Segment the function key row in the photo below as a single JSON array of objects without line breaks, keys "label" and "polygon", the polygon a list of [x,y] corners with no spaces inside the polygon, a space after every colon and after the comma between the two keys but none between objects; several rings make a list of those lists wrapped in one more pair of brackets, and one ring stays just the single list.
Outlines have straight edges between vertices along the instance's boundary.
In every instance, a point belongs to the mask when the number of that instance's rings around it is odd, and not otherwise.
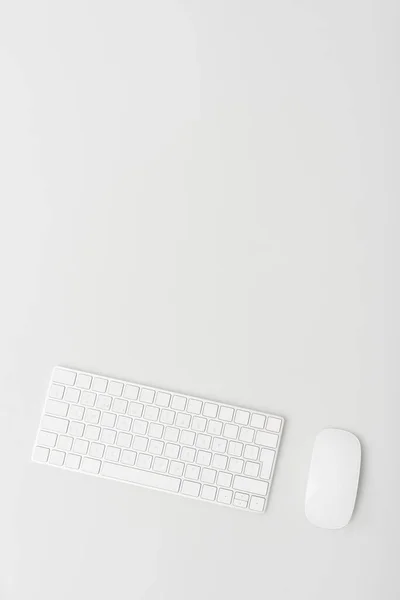
[{"label": "function key row", "polygon": [[[121,398],[121,404],[126,402],[139,400],[146,404],[154,404],[165,408],[169,407],[179,411],[184,411],[196,415],[202,415],[213,419],[217,418],[226,422],[231,422],[244,426],[248,425],[257,429],[266,429],[275,433],[280,433],[282,426],[282,419],[275,417],[222,405],[215,403],[173,394],[131,384],[126,384],[104,378],[76,372],[61,368],[55,368],[53,375],[53,383],[50,388],[50,397],[57,399],[62,399],[68,402],[78,402],[81,395],[80,402],[88,406],[93,406],[98,393],[98,407],[106,410],[110,409],[112,398]],[[75,386],[66,389],[65,386]]]}]

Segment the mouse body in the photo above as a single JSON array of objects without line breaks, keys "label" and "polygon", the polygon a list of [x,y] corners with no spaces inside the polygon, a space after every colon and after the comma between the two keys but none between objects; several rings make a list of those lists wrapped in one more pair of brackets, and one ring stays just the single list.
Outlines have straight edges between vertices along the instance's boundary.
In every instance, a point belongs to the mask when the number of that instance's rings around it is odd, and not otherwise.
[{"label": "mouse body", "polygon": [[361,446],[357,436],[347,431],[339,429],[324,429],[316,437],[313,450],[305,498],[305,511],[307,519],[313,524],[319,527],[331,529],[339,529],[345,527],[350,521],[356,500],[361,462]]}]

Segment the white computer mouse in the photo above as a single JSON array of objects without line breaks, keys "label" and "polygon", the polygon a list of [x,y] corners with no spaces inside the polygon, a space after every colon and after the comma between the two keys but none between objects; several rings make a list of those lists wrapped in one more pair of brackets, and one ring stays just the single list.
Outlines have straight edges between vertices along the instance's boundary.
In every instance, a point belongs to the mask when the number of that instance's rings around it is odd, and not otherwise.
[{"label": "white computer mouse", "polygon": [[307,519],[313,524],[319,527],[331,529],[340,529],[348,524],[352,516],[357,494],[361,461],[361,446],[357,437],[348,431],[337,429],[324,429],[316,437],[313,450],[305,498],[305,511]]}]

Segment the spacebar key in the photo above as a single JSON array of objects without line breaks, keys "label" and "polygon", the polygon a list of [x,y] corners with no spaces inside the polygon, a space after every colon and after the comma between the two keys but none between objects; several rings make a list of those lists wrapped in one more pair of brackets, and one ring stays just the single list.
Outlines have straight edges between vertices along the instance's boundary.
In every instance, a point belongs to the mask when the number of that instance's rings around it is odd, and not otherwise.
[{"label": "spacebar key", "polygon": [[113,463],[104,462],[102,468],[101,472],[103,476],[117,479],[150,487],[174,492],[178,492],[180,484],[180,480],[176,478],[137,469]]}]

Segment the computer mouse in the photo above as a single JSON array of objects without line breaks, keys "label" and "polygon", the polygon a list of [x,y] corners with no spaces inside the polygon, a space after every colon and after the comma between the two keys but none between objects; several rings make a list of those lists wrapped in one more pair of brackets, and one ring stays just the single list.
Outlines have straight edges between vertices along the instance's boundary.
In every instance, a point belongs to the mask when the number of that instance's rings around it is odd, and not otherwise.
[{"label": "computer mouse", "polygon": [[339,429],[323,429],[316,437],[314,444],[305,497],[305,511],[307,519],[315,526],[331,529],[339,529],[345,527],[349,522],[352,516],[357,494],[361,461],[361,444],[355,435],[347,431]]}]

